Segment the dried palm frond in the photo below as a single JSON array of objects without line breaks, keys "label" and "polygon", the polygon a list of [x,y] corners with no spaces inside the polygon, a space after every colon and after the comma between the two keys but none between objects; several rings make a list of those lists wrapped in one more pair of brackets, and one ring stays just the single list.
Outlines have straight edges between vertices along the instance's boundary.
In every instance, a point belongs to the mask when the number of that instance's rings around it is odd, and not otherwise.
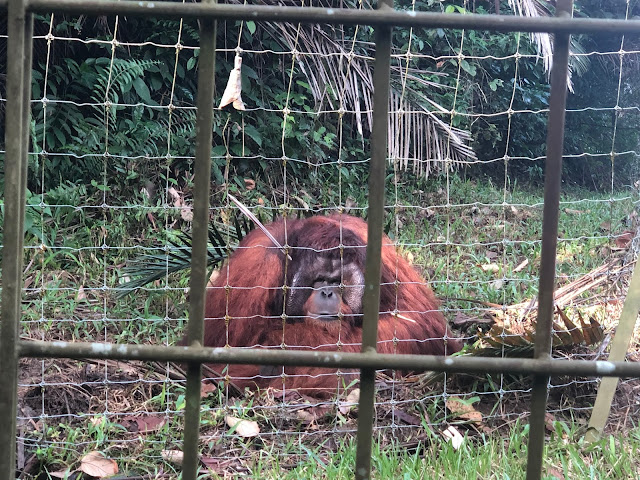
[{"label": "dried palm frond", "polygon": [[[508,329],[501,323],[496,323],[486,332],[478,332],[478,341],[471,347],[467,348],[455,355],[482,357],[509,358],[532,358],[535,346],[535,324],[529,329],[517,333]],[[554,352],[570,350],[582,346],[592,346],[601,342],[604,338],[604,329],[595,318],[591,317],[587,323],[578,310],[577,315],[581,326],[576,325],[561,309],[557,307],[557,313],[563,324],[557,321],[553,321],[552,342],[552,348]],[[442,381],[445,375],[441,372],[427,372],[418,376],[416,385],[420,387],[426,387]]]},{"label": "dried palm frond", "polygon": [[[353,32],[348,32],[343,26],[319,25],[302,25],[287,23],[266,23],[265,27],[275,41],[285,49],[296,52],[295,64],[305,76],[317,104],[326,103],[332,110],[353,112],[355,127],[361,137],[371,131],[373,119],[372,97],[373,85],[372,53],[375,48],[374,43],[358,41]],[[401,168],[408,169],[410,163],[415,174],[428,176],[431,171],[441,170],[462,161],[477,159],[471,146],[471,132],[450,126],[450,111],[422,93],[417,87],[427,87],[432,89],[443,89],[443,85],[425,79],[412,69],[396,64],[391,67],[390,121],[388,133],[389,157]],[[352,7],[373,8],[366,1]],[[326,7],[338,7],[329,0],[321,3]],[[260,0],[260,3],[274,5],[272,1]],[[279,5],[292,5],[286,1],[280,1]],[[429,72],[430,75],[445,75],[437,72]],[[230,0],[238,4],[242,0]]]},{"label": "dried palm frond", "polygon": [[[520,333],[509,330],[502,322],[497,322],[486,332],[479,332],[478,336],[479,340],[470,353],[477,356],[499,356],[512,357],[531,356],[534,350],[535,338],[535,328],[527,329]],[[577,315],[581,326],[577,326],[562,309],[556,307],[556,312],[562,323],[554,320],[552,335],[552,348],[557,349],[567,349],[582,345],[590,346],[600,342],[604,337],[604,330],[595,318],[591,317],[587,323],[578,310]]]},{"label": "dried palm frond", "polygon": [[[553,16],[551,9],[551,3],[546,0],[508,0],[508,3],[513,12],[521,16],[534,17],[548,17]],[[589,57],[581,54],[585,53],[584,49],[574,36],[570,41],[570,52],[575,55],[570,55],[567,83],[569,90],[573,93],[573,85],[571,79],[573,71],[579,75],[587,71],[589,63]],[[531,32],[532,43],[534,44],[539,55],[543,56],[544,67],[548,77],[551,70],[553,58],[553,35],[548,33],[540,32]]]}]

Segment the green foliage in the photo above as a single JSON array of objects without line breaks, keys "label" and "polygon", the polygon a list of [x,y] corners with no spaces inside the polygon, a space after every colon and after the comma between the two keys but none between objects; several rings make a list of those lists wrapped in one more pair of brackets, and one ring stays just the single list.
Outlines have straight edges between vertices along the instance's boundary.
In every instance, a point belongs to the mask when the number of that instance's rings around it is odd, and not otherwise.
[{"label": "green foliage", "polygon": [[[52,42],[50,52],[39,47],[34,51],[32,149],[38,154],[31,159],[29,187],[33,192],[55,188],[63,179],[87,184],[105,175],[118,179],[112,194],[129,193],[140,176],[155,178],[159,174],[138,160],[143,158],[162,159],[174,180],[190,167],[188,160],[193,156],[196,78],[199,49],[185,48],[179,51],[177,65],[175,49],[158,46],[180,43],[186,47],[197,47],[199,40],[196,22],[145,18],[120,19],[117,36],[136,48],[113,45],[113,18],[94,23],[83,18],[57,17],[53,24],[55,37],[94,38],[99,42]],[[409,67],[413,73],[402,86],[394,74],[392,86],[418,105],[440,105],[444,110],[433,109],[444,124],[471,131],[478,160],[494,160],[509,155],[509,176],[538,182],[543,175],[541,159],[545,149],[546,121],[544,113],[505,114],[509,110],[544,111],[548,106],[549,89],[546,75],[527,34],[414,28],[394,28],[393,41],[398,52],[412,51],[408,66],[402,56],[394,60],[394,70]],[[243,97],[250,109],[241,113],[230,108],[215,117],[213,179],[222,184],[227,176],[281,179],[284,162],[294,178],[313,178],[317,166],[337,158],[337,146],[358,161],[368,156],[355,122],[346,115],[342,124],[335,114],[316,114],[327,106],[313,94],[303,62],[283,62],[283,55],[244,55],[242,73]],[[592,110],[567,115],[567,153],[588,153],[587,157],[565,162],[565,177],[575,183],[601,189],[609,184],[612,170],[622,185],[637,161],[634,155],[616,156],[613,163],[606,153],[635,150],[640,124],[637,114],[618,115],[616,138],[612,138],[614,116],[608,111]],[[598,105],[611,109],[616,103],[619,64],[609,60],[594,64],[574,77],[575,93],[569,97],[569,107],[577,109]],[[220,46],[239,45],[248,50],[283,52],[291,50],[275,28],[253,22],[227,22],[219,31]],[[464,14],[470,9],[479,14],[492,14],[493,4],[473,4],[460,0],[401,2],[395,8]],[[595,0],[581,0],[577,6],[577,15],[622,18],[625,14],[625,5]],[[622,37],[608,34],[579,38],[587,50],[618,51]],[[629,60],[623,67],[621,107],[637,96],[632,76],[634,71]],[[220,55],[216,64],[216,90],[222,92],[233,64],[233,55]],[[321,174],[325,180],[364,178],[364,166]],[[468,169],[468,175],[503,175],[503,162],[496,161]],[[358,29],[357,54],[371,55],[365,45],[374,40],[371,27]],[[37,16],[36,30],[48,31],[50,16]],[[346,27],[344,41],[350,41],[356,28]],[[635,39],[625,39],[625,49],[634,50]],[[327,98],[336,99],[332,85],[328,85]],[[448,112],[453,109],[463,114],[452,116]]]}]

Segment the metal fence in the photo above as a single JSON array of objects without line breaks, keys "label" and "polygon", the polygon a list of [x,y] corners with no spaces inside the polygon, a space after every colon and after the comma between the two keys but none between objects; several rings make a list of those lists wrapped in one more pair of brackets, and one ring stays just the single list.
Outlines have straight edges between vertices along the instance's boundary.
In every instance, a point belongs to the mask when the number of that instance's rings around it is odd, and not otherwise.
[{"label": "metal fence", "polygon": [[[361,479],[370,478],[375,376],[376,369],[429,370],[442,372],[513,373],[531,374],[534,381],[527,469],[527,479],[540,479],[545,435],[545,413],[550,375],[640,377],[640,365],[618,362],[552,360],[550,356],[553,312],[558,218],[570,33],[640,33],[640,20],[572,19],[572,0],[558,0],[556,18],[524,18],[497,16],[439,14],[394,11],[391,0],[382,0],[375,11],[240,5],[219,5],[207,0],[197,4],[158,2],[79,0],[9,0],[0,4],[8,13],[7,118],[20,120],[6,123],[5,216],[3,255],[2,317],[0,347],[0,444],[7,446],[0,454],[0,473],[10,479],[15,465],[16,407],[18,362],[21,357],[160,360],[181,362],[188,365],[185,418],[183,479],[195,479],[198,471],[198,432],[200,421],[201,367],[202,363],[319,366],[361,369],[355,477]],[[201,23],[197,110],[197,145],[196,149],[192,263],[187,347],[55,342],[20,341],[18,335],[21,313],[23,239],[27,169],[33,14],[51,12],[77,14],[113,14],[197,18]],[[538,316],[534,359],[508,359],[385,355],[376,353],[380,266],[383,224],[385,167],[387,156],[387,137],[391,30],[394,26],[537,32],[555,33],[545,176],[545,191]],[[371,153],[368,240],[365,286],[362,354],[297,351],[235,350],[202,348],[205,298],[210,156],[216,26],[217,20],[235,20],[370,25],[375,27],[376,45]]]}]

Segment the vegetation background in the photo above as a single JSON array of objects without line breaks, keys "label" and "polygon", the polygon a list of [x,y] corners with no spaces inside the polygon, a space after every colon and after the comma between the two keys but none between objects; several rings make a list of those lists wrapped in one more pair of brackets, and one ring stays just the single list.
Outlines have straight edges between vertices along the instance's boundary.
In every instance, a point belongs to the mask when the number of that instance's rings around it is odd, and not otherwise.
[{"label": "vegetation background", "polygon": [[[134,274],[125,267],[144,254],[165,258],[190,229],[199,35],[196,21],[38,15],[35,25],[30,162],[25,230],[26,248],[23,338],[173,344],[180,336],[186,315],[187,272],[166,275],[132,295],[121,296]],[[393,117],[387,187],[388,233],[427,275],[453,321],[484,317],[488,309],[454,299],[480,300],[508,307],[536,297],[549,83],[543,57],[545,37],[509,33],[397,28],[393,30],[392,103],[406,114]],[[219,22],[216,73],[217,102],[232,69],[238,46],[242,48],[242,97],[248,109],[240,112],[228,106],[215,112],[212,186],[212,222],[231,223],[226,193],[233,193],[262,215],[323,213],[340,208],[366,216],[367,199],[370,74],[374,40],[371,28],[258,24],[251,22]],[[598,267],[608,267],[608,282],[573,298],[568,314],[595,318],[608,333],[614,326],[626,282],[611,267],[628,254],[627,237],[637,229],[640,122],[638,37],[605,34],[574,36],[566,127],[558,263],[559,285],[570,285]],[[21,418],[32,422],[20,437],[30,455],[20,467],[26,478],[74,467],[88,450],[105,450],[124,470],[149,474],[174,468],[165,453],[176,447],[184,401],[182,385],[141,366],[38,361],[21,365]],[[481,376],[446,382],[438,391],[410,384],[381,399],[378,446],[374,462],[378,478],[419,478],[425,471],[437,478],[521,478],[528,386],[523,378]],[[341,478],[351,474],[353,449],[349,436],[358,413],[334,403],[310,405],[296,398],[294,414],[288,399],[254,397],[230,398],[223,390],[206,392],[203,422],[205,466],[218,474],[249,474],[256,478]],[[588,448],[579,441],[598,384],[590,379],[554,379],[546,471],[550,478],[638,478],[637,383],[626,382],[616,402],[611,432],[624,431]],[[517,5],[531,7],[540,14],[553,14],[553,3],[545,0],[503,1],[397,1],[396,8],[453,13],[512,14]],[[574,16],[630,19],[640,14],[638,1],[578,0]],[[6,24],[0,18],[0,132],[5,126]],[[241,436],[223,420],[228,413],[260,423],[263,434],[256,439]],[[453,422],[470,438],[461,451],[453,448],[434,431]],[[453,392],[483,419],[479,422],[453,414],[445,405]],[[561,354],[591,359],[602,353],[600,345],[584,345]],[[321,5],[363,8],[367,4],[327,1]],[[0,172],[4,171],[4,135],[0,140]],[[420,134],[400,134],[402,121]],[[471,344],[476,334],[462,331]]]}]

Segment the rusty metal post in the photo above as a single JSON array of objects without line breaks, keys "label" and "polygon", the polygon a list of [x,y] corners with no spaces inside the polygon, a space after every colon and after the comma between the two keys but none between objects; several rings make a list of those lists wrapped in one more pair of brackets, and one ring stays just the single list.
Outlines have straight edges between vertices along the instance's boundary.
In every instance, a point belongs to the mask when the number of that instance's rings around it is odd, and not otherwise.
[{"label": "rusty metal post", "polygon": [[[213,114],[213,103],[215,80],[216,22],[212,19],[202,19],[200,23],[200,44],[197,103],[196,134],[196,148],[194,174],[194,208],[190,287],[190,302],[187,338],[189,346],[201,346],[203,342],[204,322],[207,276],[207,250],[209,219],[209,208]],[[198,451],[201,391],[201,362],[189,362],[187,368],[184,445],[183,480],[196,480],[198,471],[199,459]],[[213,0],[204,0],[213,4]]]},{"label": "rusty metal post", "polygon": [[[569,52],[569,35],[565,33],[554,36],[554,49],[551,82],[550,109],[548,123],[544,195],[543,226],[539,288],[538,309],[534,355],[536,359],[549,359],[551,352],[551,340],[553,320],[556,260],[560,191],[562,171],[562,163]],[[543,454],[545,439],[545,415],[547,402],[549,374],[534,375],[533,382],[528,449],[527,480],[539,479],[542,472]],[[572,13],[572,0],[558,0],[556,7],[556,16],[562,18],[570,18]]]},{"label": "rusty metal post", "polygon": [[8,52],[12,52],[11,61],[7,61],[7,99],[6,118],[18,121],[6,121],[5,142],[6,147],[5,166],[4,244],[2,254],[2,296],[0,328],[0,378],[2,386],[0,390],[0,443],[3,447],[0,456],[0,474],[13,479],[15,470],[16,410],[18,362],[18,340],[22,303],[22,273],[25,202],[29,129],[28,130],[31,75],[31,46],[33,27],[31,14],[26,13],[24,0],[10,0],[8,4]]},{"label": "rusty metal post", "polygon": [[[377,331],[380,302],[381,256],[384,215],[385,176],[387,157],[387,136],[389,105],[391,39],[391,26],[385,25],[376,27],[375,34],[376,49],[374,70],[373,119],[371,138],[371,156],[369,185],[368,236],[366,253],[365,286],[363,297],[363,328],[362,353],[377,351]],[[374,405],[375,391],[375,369],[363,367],[361,371],[355,478],[361,480],[370,478],[373,421],[375,417]],[[379,0],[378,11],[393,11],[393,0]]]}]

